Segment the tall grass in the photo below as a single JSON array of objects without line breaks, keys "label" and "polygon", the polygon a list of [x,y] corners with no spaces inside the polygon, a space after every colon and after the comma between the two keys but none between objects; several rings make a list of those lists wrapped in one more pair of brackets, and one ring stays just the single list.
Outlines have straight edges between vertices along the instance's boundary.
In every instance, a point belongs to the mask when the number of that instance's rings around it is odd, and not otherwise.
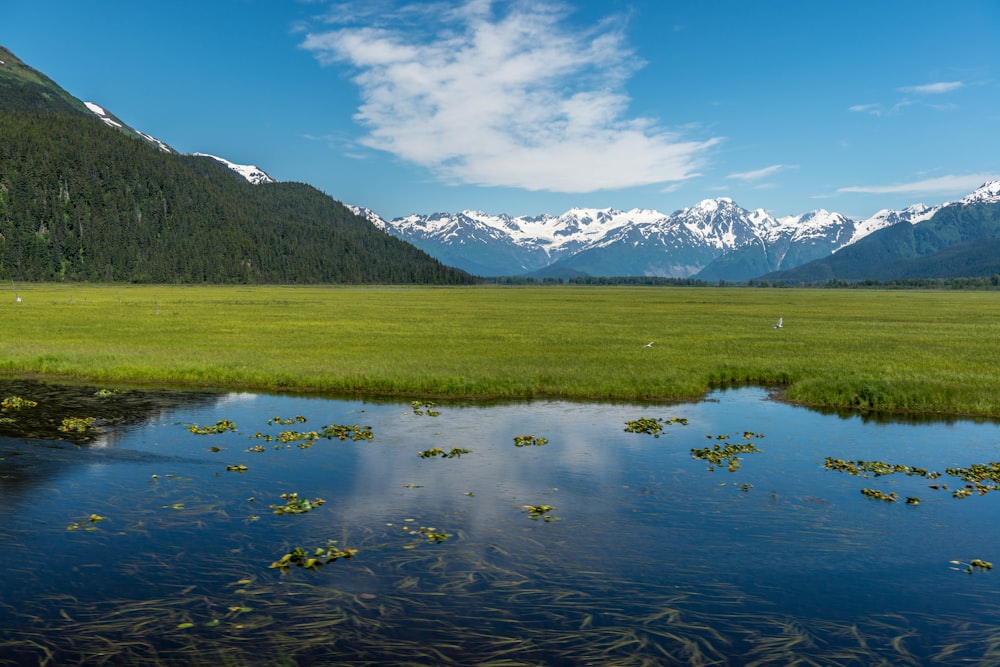
[{"label": "tall grass", "polygon": [[[13,292],[0,299],[0,372],[127,384],[147,384],[438,397],[504,398],[545,396],[615,400],[668,400],[698,397],[714,384],[755,383],[786,385],[786,398],[810,404],[1000,416],[1000,294],[976,292],[624,287],[404,288],[153,286],[19,284],[22,303],[16,303]],[[781,315],[785,328],[771,326]]]}]

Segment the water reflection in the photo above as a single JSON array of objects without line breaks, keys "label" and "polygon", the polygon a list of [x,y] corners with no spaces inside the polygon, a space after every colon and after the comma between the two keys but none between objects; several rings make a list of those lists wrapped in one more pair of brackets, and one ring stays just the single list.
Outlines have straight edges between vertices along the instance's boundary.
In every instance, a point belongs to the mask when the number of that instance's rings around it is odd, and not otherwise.
[{"label": "water reflection", "polygon": [[[954,419],[932,423],[825,415],[775,402],[764,388],[717,392],[704,402],[669,406],[594,404],[542,401],[496,405],[440,404],[440,416],[418,415],[410,404],[244,394],[141,394],[111,397],[115,407],[92,401],[83,388],[62,412],[56,407],[65,390],[51,390],[49,416],[30,423],[35,438],[1,438],[0,562],[9,573],[0,601],[0,664],[85,662],[98,656],[109,664],[173,663],[204,664],[614,664],[857,664],[989,663],[999,643],[996,572],[967,573],[950,561],[1000,560],[1000,529],[993,520],[1000,491],[954,499],[960,479],[896,475],[862,478],[824,469],[824,457],[905,464],[937,471],[1000,459],[998,425]],[[359,553],[312,571],[296,566],[283,575],[268,566],[297,547],[311,552],[331,542]],[[105,420],[89,445],[54,438],[53,426],[66,411]],[[744,455],[735,471],[691,457],[692,448],[750,441],[761,451]],[[284,439],[281,431],[309,432],[331,424],[371,426],[373,440]],[[625,432],[625,423],[642,417],[688,420],[665,426],[661,438]],[[288,493],[326,502],[300,515],[274,514]],[[918,506],[870,500],[863,487],[922,498]],[[198,436],[186,428],[223,419],[234,421],[238,431]],[[420,458],[418,451],[468,449],[460,458]],[[514,447],[515,436],[547,438],[545,446]],[[552,521],[532,520],[526,507],[545,505]]]}]

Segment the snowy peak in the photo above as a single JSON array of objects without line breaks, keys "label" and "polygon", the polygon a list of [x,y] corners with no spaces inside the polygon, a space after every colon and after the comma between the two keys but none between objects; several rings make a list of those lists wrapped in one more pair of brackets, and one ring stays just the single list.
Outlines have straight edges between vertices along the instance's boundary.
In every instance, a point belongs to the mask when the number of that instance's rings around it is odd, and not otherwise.
[{"label": "snowy peak", "polygon": [[1000,180],[996,180],[985,183],[976,190],[968,195],[959,202],[962,204],[972,204],[995,203],[1000,202]]},{"label": "snowy peak", "polygon": [[350,210],[357,216],[365,219],[372,223],[375,227],[383,231],[388,231],[388,223],[376,213],[370,209],[363,207],[353,206],[349,206],[346,207]]},{"label": "snowy peak", "polygon": [[244,178],[244,179],[253,184],[273,183],[278,182],[255,165],[242,165],[233,163],[220,157],[204,153],[194,153],[195,156],[211,158],[221,163]]}]

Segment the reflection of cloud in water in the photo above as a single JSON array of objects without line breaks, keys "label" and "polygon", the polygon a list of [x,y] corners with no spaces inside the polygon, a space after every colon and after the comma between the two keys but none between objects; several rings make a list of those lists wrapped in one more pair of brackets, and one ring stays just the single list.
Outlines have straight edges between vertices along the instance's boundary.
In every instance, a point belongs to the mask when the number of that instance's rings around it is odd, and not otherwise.
[{"label": "reflection of cloud in water", "polygon": [[[467,533],[495,533],[496,526],[524,513],[523,505],[555,505],[555,515],[571,512],[574,503],[594,501],[611,485],[620,485],[624,468],[633,458],[630,453],[653,447],[669,447],[673,433],[668,431],[658,439],[624,432],[625,422],[646,415],[676,415],[675,406],[596,405],[554,401],[503,405],[449,407],[440,405],[440,417],[401,415],[395,423],[386,423],[384,413],[372,424],[377,438],[371,444],[358,446],[352,493],[346,494],[341,508],[349,516],[362,516],[371,521],[395,521],[434,512],[444,517],[457,511]],[[448,452],[453,446],[473,450],[457,459],[420,459],[417,452],[436,447]],[[545,446],[515,447],[514,438],[522,434],[548,438]],[[400,449],[412,450],[412,457],[398,455]]]},{"label": "reflection of cloud in water", "polygon": [[255,393],[245,392],[231,392],[220,395],[216,401],[216,406],[224,406],[239,403],[256,401],[260,395]]}]

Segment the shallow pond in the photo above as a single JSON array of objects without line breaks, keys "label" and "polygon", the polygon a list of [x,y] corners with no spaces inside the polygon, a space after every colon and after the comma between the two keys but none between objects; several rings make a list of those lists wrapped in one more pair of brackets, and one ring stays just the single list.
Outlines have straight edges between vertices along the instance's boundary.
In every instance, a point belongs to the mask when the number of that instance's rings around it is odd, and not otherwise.
[{"label": "shallow pond", "polygon": [[[0,411],[0,617],[0,664],[423,665],[746,665],[997,664],[1000,660],[1000,571],[986,568],[994,558],[1000,566],[999,494],[991,480],[967,481],[957,469],[1000,460],[1000,426],[960,420],[907,422],[821,414],[774,401],[759,387],[719,392],[699,403],[663,406],[535,401],[503,405],[420,404],[245,394],[106,392],[9,381],[0,391],[39,403]],[[88,430],[63,429],[66,416],[97,418]],[[885,462],[891,470],[857,462]]]}]

